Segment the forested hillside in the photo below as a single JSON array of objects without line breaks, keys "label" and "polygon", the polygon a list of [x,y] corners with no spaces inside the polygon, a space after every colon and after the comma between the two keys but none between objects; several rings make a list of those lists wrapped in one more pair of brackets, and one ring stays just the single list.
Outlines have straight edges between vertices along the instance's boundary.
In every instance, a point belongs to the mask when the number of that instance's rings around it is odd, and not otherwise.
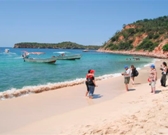
[{"label": "forested hillside", "polygon": [[124,23],[123,28],[121,31],[117,31],[108,41],[104,43],[100,50],[104,50],[123,51],[131,51],[129,50],[136,51],[146,51],[150,52],[158,50],[161,51],[168,51],[168,16],[162,16],[164,17],[160,17],[153,19],[149,19],[139,20],[133,23],[125,25]]},{"label": "forested hillside", "polygon": [[100,46],[98,46],[90,45],[86,46],[71,42],[67,42],[55,43],[44,43],[28,42],[23,42],[21,43],[16,43],[14,46],[14,48],[52,48],[59,49],[57,48],[66,49],[87,49],[85,48],[90,49],[96,49],[96,50],[100,48]]}]

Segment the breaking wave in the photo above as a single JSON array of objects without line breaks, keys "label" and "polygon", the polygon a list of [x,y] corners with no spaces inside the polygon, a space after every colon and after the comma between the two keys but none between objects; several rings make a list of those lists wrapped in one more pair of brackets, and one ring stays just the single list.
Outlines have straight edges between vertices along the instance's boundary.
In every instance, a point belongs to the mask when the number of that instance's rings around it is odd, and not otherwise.
[{"label": "breaking wave", "polygon": [[[48,83],[44,85],[30,86],[24,86],[23,88],[19,89],[13,88],[0,93],[0,100],[11,99],[9,98],[14,98],[27,95],[32,94],[39,93],[52,90],[56,90],[61,88],[74,86],[75,85],[84,84],[84,83],[86,79],[84,78],[79,78],[72,81],[68,81],[55,83]],[[121,73],[116,73],[114,74],[107,74],[102,76],[96,77],[96,81],[110,78],[115,77],[121,76]]]}]

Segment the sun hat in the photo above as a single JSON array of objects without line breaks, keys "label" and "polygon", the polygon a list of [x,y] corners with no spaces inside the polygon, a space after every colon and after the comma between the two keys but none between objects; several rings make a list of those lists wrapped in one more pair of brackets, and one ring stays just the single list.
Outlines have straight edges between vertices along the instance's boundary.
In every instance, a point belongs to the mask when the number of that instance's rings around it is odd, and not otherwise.
[{"label": "sun hat", "polygon": [[149,67],[154,68],[155,68],[155,65],[153,64]]},{"label": "sun hat", "polygon": [[126,64],[124,67],[125,69],[129,67],[127,66]]}]

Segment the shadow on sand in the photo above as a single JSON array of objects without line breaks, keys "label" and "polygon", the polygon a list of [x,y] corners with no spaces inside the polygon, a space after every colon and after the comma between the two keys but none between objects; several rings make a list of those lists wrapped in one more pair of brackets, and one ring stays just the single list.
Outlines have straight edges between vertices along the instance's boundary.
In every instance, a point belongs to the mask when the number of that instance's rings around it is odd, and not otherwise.
[{"label": "shadow on sand", "polygon": [[161,91],[162,90],[155,90],[155,94],[159,94]]},{"label": "shadow on sand", "polygon": [[128,89],[128,91],[135,91],[137,89]]},{"label": "shadow on sand", "polygon": [[142,83],[134,83],[134,85],[140,85]]},{"label": "shadow on sand", "polygon": [[93,97],[93,99],[97,99],[102,97],[102,95],[98,94],[94,94]]}]

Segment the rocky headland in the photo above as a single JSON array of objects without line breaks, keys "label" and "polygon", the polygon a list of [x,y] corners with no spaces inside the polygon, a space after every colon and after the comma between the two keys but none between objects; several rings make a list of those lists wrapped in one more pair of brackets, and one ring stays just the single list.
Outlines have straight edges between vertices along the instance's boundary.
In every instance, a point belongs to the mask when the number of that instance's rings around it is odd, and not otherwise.
[{"label": "rocky headland", "polygon": [[114,35],[113,37],[112,37],[106,42],[104,44],[98,51],[100,52],[104,52],[120,54],[126,54],[133,55],[146,56],[160,58],[168,58],[168,16],[165,16],[153,19],[149,19],[139,20],[131,24],[123,25],[123,29],[121,31],[117,31]]}]

